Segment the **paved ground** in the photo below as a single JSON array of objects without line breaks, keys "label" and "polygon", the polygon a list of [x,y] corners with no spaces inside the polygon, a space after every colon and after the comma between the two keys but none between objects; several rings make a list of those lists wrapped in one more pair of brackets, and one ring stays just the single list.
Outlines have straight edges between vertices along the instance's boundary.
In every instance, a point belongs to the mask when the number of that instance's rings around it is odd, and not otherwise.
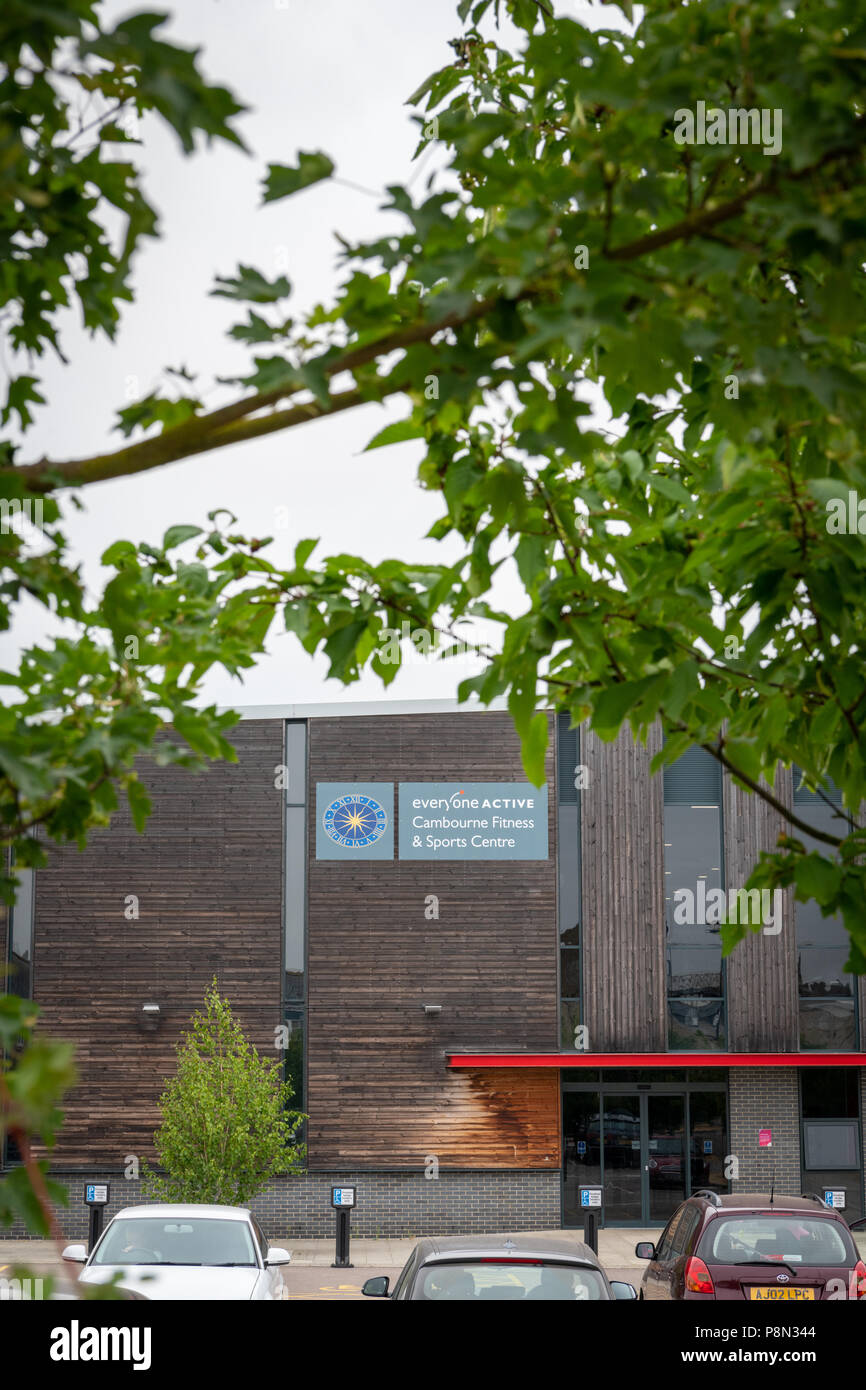
[{"label": "paved ground", "polygon": [[[361,1299],[361,1284],[368,1278],[384,1274],[395,1280],[415,1244],[414,1239],[381,1239],[359,1238],[351,1242],[352,1269],[333,1269],[334,1240],[294,1239],[273,1234],[272,1242],[290,1249],[293,1261],[285,1272],[290,1299],[332,1301]],[[599,1257],[609,1278],[624,1280],[638,1286],[645,1265],[634,1256],[634,1246],[640,1240],[657,1240],[660,1229],[605,1229],[599,1233]],[[59,1270],[69,1272],[69,1266],[62,1266],[50,1241],[0,1240],[0,1277],[9,1276],[13,1264],[26,1264],[36,1276]],[[542,1233],[562,1236],[562,1230]]]}]

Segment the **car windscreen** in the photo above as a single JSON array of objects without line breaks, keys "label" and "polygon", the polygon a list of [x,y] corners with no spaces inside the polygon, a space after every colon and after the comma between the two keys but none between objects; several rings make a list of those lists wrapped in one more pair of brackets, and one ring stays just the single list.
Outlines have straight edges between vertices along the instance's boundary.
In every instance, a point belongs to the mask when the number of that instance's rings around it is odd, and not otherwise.
[{"label": "car windscreen", "polygon": [[778,1214],[768,1213],[763,1215],[748,1214],[714,1219],[707,1228],[698,1253],[707,1264],[735,1264],[759,1261],[777,1261],[799,1266],[844,1266],[851,1263],[852,1254],[842,1228],[833,1220],[797,1213]]},{"label": "car windscreen", "polygon": [[428,1264],[419,1270],[412,1294],[412,1300],[441,1301],[542,1301],[597,1301],[609,1299],[609,1295],[603,1277],[593,1268],[536,1261],[480,1260]]},{"label": "car windscreen", "polygon": [[93,1265],[166,1265],[245,1266],[256,1267],[257,1263],[250,1230],[246,1222],[211,1218],[170,1218],[141,1217],[115,1219],[110,1225],[93,1258]]}]

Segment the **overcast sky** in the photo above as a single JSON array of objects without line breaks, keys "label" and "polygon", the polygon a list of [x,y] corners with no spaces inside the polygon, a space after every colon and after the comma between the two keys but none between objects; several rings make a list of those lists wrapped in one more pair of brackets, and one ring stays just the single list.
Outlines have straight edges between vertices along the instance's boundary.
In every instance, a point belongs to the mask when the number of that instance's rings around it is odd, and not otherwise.
[{"label": "overcast sky", "polygon": [[[251,156],[223,144],[184,158],[173,135],[155,118],[142,122],[140,159],[148,195],[160,214],[161,238],[144,243],[134,266],[135,304],[125,307],[116,342],[85,337],[71,313],[63,324],[62,343],[71,365],[65,368],[45,358],[43,374],[49,404],[27,436],[20,459],[79,457],[119,446],[122,437],[111,431],[116,410],[156,386],[162,367],[183,365],[207,378],[247,371],[252,354],[225,338],[226,329],[245,315],[242,307],[208,295],[216,275],[232,275],[241,261],[272,276],[285,271],[295,288],[291,309],[331,300],[338,281],[336,230],[351,238],[377,235],[400,225],[376,197],[339,182],[321,184],[286,201],[261,208],[261,178],[268,161],[294,163],[298,149],[326,151],[335,160],[338,178],[374,191],[413,178],[413,194],[420,195],[429,169],[417,174],[410,158],[418,137],[404,100],[427,74],[453,58],[447,42],[460,32],[454,0],[177,0],[168,32],[176,42],[201,48],[203,69],[251,109],[238,124]],[[421,447],[415,441],[363,455],[364,444],[385,422],[407,414],[407,403],[398,399],[126,479],[90,487],[81,493],[87,511],[69,516],[66,527],[91,583],[102,585],[98,556],[117,537],[154,541],[174,522],[204,523],[209,509],[229,507],[246,535],[276,534],[271,558],[288,563],[299,538],[321,536],[320,554],[347,550],[375,560],[390,555],[435,562],[451,558],[443,546],[421,539],[442,508],[440,496],[422,492],[414,480]],[[210,681],[208,698],[234,705],[385,698],[383,686],[372,674],[349,688],[325,679],[326,662],[308,658],[293,636],[276,631],[269,652],[241,684],[223,675]],[[473,667],[411,660],[388,691],[388,698],[447,698]],[[3,665],[14,661],[14,648],[38,635],[37,615],[29,611],[0,647]],[[596,5],[591,21],[612,24],[619,12]],[[128,3],[105,7],[111,18],[131,12]],[[560,1],[558,11],[576,15],[587,7]],[[281,508],[288,508],[289,527],[274,532]]]}]

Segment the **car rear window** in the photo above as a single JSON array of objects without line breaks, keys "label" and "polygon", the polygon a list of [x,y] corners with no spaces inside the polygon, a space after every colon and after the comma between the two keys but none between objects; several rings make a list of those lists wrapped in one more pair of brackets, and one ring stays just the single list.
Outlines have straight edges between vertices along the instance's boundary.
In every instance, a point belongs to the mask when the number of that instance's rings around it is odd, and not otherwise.
[{"label": "car rear window", "polygon": [[840,1225],[832,1220],[806,1214],[768,1214],[761,1215],[749,1214],[714,1219],[707,1229],[698,1252],[707,1264],[733,1264],[767,1261],[777,1261],[804,1266],[844,1266],[851,1263],[853,1253]]},{"label": "car rear window", "polygon": [[608,1299],[609,1295],[602,1276],[590,1267],[578,1267],[546,1262],[494,1261],[479,1260],[427,1265],[420,1269],[413,1292],[413,1300],[440,1301],[542,1301],[598,1301]]}]

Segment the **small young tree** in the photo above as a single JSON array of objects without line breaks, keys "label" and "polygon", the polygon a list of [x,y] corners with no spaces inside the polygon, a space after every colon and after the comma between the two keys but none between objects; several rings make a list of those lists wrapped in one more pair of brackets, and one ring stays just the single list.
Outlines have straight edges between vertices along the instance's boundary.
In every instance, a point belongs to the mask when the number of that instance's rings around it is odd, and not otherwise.
[{"label": "small young tree", "polygon": [[281,1075],[282,1062],[261,1058],[233,1015],[228,999],[221,998],[215,978],[205,996],[205,1009],[194,1014],[191,1028],[177,1048],[178,1070],[159,1100],[163,1120],[153,1139],[163,1176],[144,1164],[145,1192],[150,1197],[163,1201],[245,1204],[276,1174],[301,1172],[306,1149],[293,1141],[305,1116],[288,1108],[294,1091]]}]

